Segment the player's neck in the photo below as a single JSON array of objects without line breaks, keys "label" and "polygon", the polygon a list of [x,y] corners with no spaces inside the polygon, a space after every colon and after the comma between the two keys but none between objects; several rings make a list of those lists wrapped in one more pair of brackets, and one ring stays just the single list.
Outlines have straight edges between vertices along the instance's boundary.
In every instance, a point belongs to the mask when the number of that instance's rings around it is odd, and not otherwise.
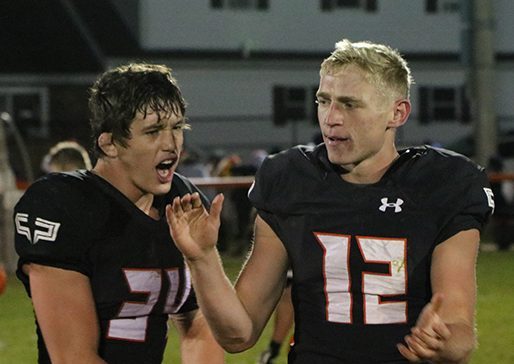
[{"label": "player's neck", "polygon": [[383,176],[399,156],[399,154],[394,145],[391,147],[381,151],[372,157],[365,160],[356,165],[342,167],[349,172],[341,175],[342,179],[349,183],[360,184],[370,184],[377,183]]},{"label": "player's neck", "polygon": [[157,210],[154,206],[153,208],[154,195],[150,193],[147,193],[137,200],[135,204],[139,209],[149,216],[156,220],[158,220],[159,219],[159,215]]},{"label": "player's neck", "polygon": [[115,188],[131,201],[135,204],[140,199],[144,196],[143,192],[139,189],[134,186],[134,184],[129,181],[125,178],[119,177],[125,174],[117,169],[117,164],[110,161],[99,158],[95,166],[92,170],[93,173],[101,177]]}]

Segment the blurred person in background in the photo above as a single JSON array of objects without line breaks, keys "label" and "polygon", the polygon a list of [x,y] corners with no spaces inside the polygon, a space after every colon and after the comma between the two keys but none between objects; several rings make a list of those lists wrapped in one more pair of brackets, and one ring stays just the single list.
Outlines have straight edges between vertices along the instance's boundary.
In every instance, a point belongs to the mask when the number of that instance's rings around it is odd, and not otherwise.
[{"label": "blurred person in background", "polygon": [[[230,250],[230,253],[237,256],[247,253],[253,232],[253,224],[256,214],[248,197],[249,187],[241,187],[230,190],[228,197],[235,209],[235,225],[236,229],[233,241],[233,245]],[[252,151],[248,157],[232,167],[230,172],[232,176],[255,176],[258,169],[268,154],[265,150],[257,149]]]},{"label": "blurred person in background", "polygon": [[427,146],[396,149],[396,131],[407,121],[411,108],[409,96],[412,79],[407,63],[396,50],[384,45],[368,42],[351,42],[345,39],[337,43],[334,52],[321,63],[319,87],[316,94],[318,120],[324,143],[317,146],[298,146],[268,157],[259,168],[249,196],[258,213],[253,248],[234,287],[225,275],[215,246],[224,196],[218,194],[207,211],[197,193],[176,198],[166,211],[174,241],[183,253],[191,270],[199,303],[217,339],[226,350],[233,352],[246,350],[256,343],[283,292],[289,266],[293,271],[292,295],[295,323],[294,344],[289,353],[289,363],[304,364],[431,362],[436,363],[467,363],[475,346],[476,262],[481,231],[494,208],[493,195],[485,171],[466,157],[449,151]]},{"label": "blurred person in background", "polygon": [[165,206],[175,197],[194,192],[208,206],[208,200],[187,179],[174,173],[179,162],[185,130],[189,128],[185,116],[186,103],[169,67],[149,64],[129,64],[112,69],[101,75],[90,90],[89,106],[96,164],[92,170],[82,170],[70,173],[51,173],[33,183],[15,207],[14,217],[16,230],[15,243],[19,258],[17,274],[32,301],[36,318],[39,363],[161,363],[167,340],[168,322],[170,316],[179,332],[182,363],[223,363],[224,353],[214,339],[198,307],[188,269],[181,254],[173,244],[165,216]]},{"label": "blurred person in background", "polygon": [[67,172],[81,169],[86,170],[92,170],[92,165],[90,157],[86,149],[78,143],[74,141],[61,141],[51,147],[47,155],[43,159],[41,165],[41,170],[46,174],[56,172]]},{"label": "blurred person in background", "polygon": [[[505,191],[508,187],[512,187],[512,181],[504,180],[500,180],[491,182],[491,188],[495,197],[495,211],[492,217],[492,223],[491,225],[493,240],[498,250],[503,251],[507,251],[514,240],[514,205],[512,200]],[[497,174],[504,172],[504,161],[498,154],[490,158],[488,168],[489,172]]]},{"label": "blurred person in background", "polygon": [[210,173],[209,169],[206,163],[202,159],[200,153],[195,150],[191,148],[184,148],[181,155],[181,162],[176,171],[186,177],[209,177]]}]

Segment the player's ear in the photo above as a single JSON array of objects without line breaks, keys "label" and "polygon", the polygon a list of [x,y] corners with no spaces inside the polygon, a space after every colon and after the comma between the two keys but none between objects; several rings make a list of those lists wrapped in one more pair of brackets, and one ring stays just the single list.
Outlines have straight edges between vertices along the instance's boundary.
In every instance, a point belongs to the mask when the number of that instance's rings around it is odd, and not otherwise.
[{"label": "player's ear", "polygon": [[388,127],[392,128],[396,128],[401,126],[406,122],[411,110],[411,105],[409,99],[402,99],[396,101],[394,105],[393,112],[393,116],[389,123]]},{"label": "player's ear", "polygon": [[113,141],[112,133],[109,133],[105,132],[100,134],[98,138],[98,145],[100,149],[104,152],[106,156],[111,157],[113,158],[117,156],[118,153],[117,148]]}]

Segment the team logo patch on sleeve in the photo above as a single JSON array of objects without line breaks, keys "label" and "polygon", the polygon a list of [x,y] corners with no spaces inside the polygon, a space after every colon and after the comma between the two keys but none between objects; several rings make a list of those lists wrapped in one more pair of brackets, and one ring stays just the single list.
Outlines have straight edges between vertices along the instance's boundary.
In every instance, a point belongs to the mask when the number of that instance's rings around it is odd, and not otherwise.
[{"label": "team logo patch on sleeve", "polygon": [[54,222],[37,217],[34,223],[34,228],[32,232],[29,222],[29,215],[25,213],[17,213],[15,216],[15,224],[17,233],[26,237],[31,244],[36,244],[39,240],[50,241],[50,242],[55,241],[61,224],[56,222]]},{"label": "team logo patch on sleeve", "polygon": [[485,186],[483,189],[485,193],[487,198],[488,206],[492,209],[492,213],[494,213],[495,206],[494,195],[493,191],[489,188],[485,188]]}]

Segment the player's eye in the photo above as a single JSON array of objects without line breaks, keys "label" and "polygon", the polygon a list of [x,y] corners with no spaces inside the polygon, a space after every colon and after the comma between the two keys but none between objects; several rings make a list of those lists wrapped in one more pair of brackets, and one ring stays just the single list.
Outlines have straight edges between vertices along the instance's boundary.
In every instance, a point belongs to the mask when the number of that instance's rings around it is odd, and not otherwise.
[{"label": "player's eye", "polygon": [[183,122],[179,122],[173,126],[173,129],[176,130],[186,130],[190,129],[190,124],[189,124],[184,121]]},{"label": "player's eye", "polygon": [[329,104],[329,101],[326,99],[321,98],[317,98],[315,101],[316,104],[318,104],[318,106],[325,106]]}]

